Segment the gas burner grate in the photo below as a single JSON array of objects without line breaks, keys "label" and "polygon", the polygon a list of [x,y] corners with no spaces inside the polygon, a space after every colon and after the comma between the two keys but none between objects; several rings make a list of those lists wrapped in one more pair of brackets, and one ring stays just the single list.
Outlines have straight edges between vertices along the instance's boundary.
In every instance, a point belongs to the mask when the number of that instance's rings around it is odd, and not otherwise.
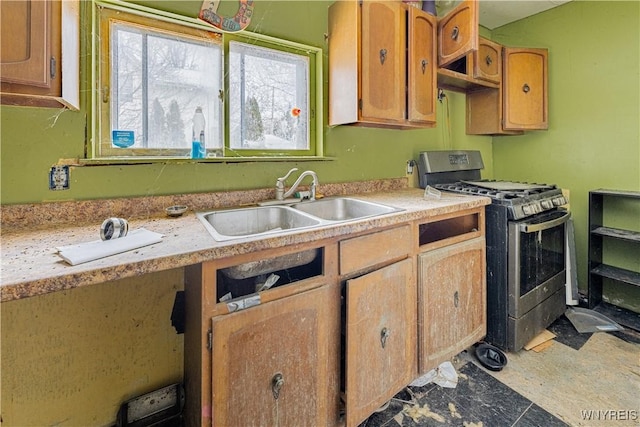
[{"label": "gas burner grate", "polygon": [[[554,185],[530,184],[526,183],[503,181],[482,181],[488,183],[487,187],[475,185],[468,182],[459,182],[438,184],[434,186],[440,190],[490,197],[494,199],[507,201],[510,200],[526,198],[544,193],[557,187]],[[505,187],[510,184],[519,187],[529,184],[532,188],[525,188],[509,189]],[[492,184],[501,184],[505,189],[490,188]]]}]

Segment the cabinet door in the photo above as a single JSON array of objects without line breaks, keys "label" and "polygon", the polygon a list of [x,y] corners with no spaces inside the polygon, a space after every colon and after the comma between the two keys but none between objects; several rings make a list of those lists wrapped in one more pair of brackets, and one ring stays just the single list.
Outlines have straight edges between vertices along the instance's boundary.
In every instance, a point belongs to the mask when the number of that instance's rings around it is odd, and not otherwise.
[{"label": "cabinet door", "polygon": [[324,286],[317,289],[212,319],[213,350],[211,355],[212,371],[212,414],[214,426],[320,426],[335,423],[337,416],[339,381],[338,375],[339,315],[339,299],[336,286]]},{"label": "cabinet door", "polygon": [[346,405],[346,427],[356,426],[415,378],[416,364],[416,288],[413,259],[407,259],[352,280],[346,282],[346,381],[345,385]]},{"label": "cabinet door", "polygon": [[405,119],[406,81],[406,58],[405,54],[406,34],[406,10],[401,2],[377,2],[363,1],[362,6],[362,22],[361,41],[362,45],[361,74],[361,115],[363,120],[372,119],[383,119],[388,122],[393,121],[401,122]]},{"label": "cabinet door", "polygon": [[410,6],[408,15],[409,29],[408,68],[409,83],[408,88],[408,119],[413,122],[419,122],[436,123],[436,90],[437,86],[436,59],[436,43],[437,23],[435,17]]},{"label": "cabinet door", "polygon": [[483,237],[467,241],[420,254],[418,258],[418,284],[419,303],[418,314],[419,366],[420,374],[424,374],[484,337],[486,333],[486,312],[485,242]]},{"label": "cabinet door", "polygon": [[0,4],[1,30],[0,67],[0,78],[2,82],[28,85],[46,88],[50,86],[50,64],[51,52],[49,32],[51,28],[51,1],[29,0],[12,1],[2,0]]},{"label": "cabinet door", "polygon": [[439,67],[443,67],[457,60],[478,49],[478,27],[479,23],[478,12],[478,2],[474,0],[465,0],[439,20],[438,25],[438,63]]},{"label": "cabinet door", "polygon": [[80,59],[79,48],[80,44],[79,27],[79,0],[0,0],[0,104],[58,108],[62,106],[72,109],[79,109],[79,65]]},{"label": "cabinet door", "polygon": [[547,64],[548,53],[547,49],[521,48],[504,48],[503,83],[504,95],[504,130],[541,130],[548,129],[548,87]]},{"label": "cabinet door", "polygon": [[49,87],[51,80],[49,60],[51,57],[49,32],[51,28],[51,2],[30,0],[12,1],[3,0],[0,4],[0,16],[2,20],[2,45],[0,51],[0,80],[7,83],[14,83],[42,87]]},{"label": "cabinet door", "polygon": [[480,37],[479,42],[478,51],[472,55],[473,61],[473,68],[474,78],[480,79],[499,84],[501,83],[502,75],[502,46],[499,44],[487,39]]}]

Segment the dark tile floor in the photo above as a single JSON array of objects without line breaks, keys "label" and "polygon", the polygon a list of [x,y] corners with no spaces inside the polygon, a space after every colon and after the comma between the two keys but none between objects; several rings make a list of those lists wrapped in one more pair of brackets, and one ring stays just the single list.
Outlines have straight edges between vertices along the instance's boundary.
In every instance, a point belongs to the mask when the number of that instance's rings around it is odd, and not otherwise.
[{"label": "dark tile floor", "polygon": [[[433,426],[500,427],[514,426],[523,427],[541,427],[568,426],[565,422],[543,409],[535,403],[501,382],[477,365],[470,351],[464,351],[452,361],[459,375],[457,388],[444,388],[433,383],[420,387],[407,387],[395,396],[389,403],[387,408],[370,416],[359,427],[429,427]],[[547,329],[556,335],[555,340],[575,350],[580,350],[593,334],[589,333],[579,334],[566,316],[561,316]],[[627,328],[622,332],[611,333],[617,337],[631,343],[640,343],[640,333],[636,330]],[[423,414],[416,417],[416,413]]]},{"label": "dark tile floor", "polygon": [[[500,382],[469,360],[457,369],[459,376],[457,388],[444,388],[432,383],[422,387],[408,387],[395,396],[384,411],[373,414],[359,427],[390,427],[473,426],[493,426],[544,427],[566,426],[566,424],[534,403]],[[424,414],[411,417],[411,412]],[[411,411],[410,407],[416,407],[417,411]]]}]

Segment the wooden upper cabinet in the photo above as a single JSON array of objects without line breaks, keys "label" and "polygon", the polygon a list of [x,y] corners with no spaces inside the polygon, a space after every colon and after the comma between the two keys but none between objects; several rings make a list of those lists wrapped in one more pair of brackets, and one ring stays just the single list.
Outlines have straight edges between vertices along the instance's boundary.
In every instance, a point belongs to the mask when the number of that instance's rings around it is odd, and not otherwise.
[{"label": "wooden upper cabinet", "polygon": [[[47,88],[51,86],[51,74],[57,70],[50,68],[50,58],[59,56],[59,52],[52,53],[48,33],[53,30],[52,14],[52,2],[30,0],[22,1],[12,1],[2,0],[0,4],[0,13],[2,33],[0,40],[0,82],[22,84]],[[59,3],[53,3],[59,10]]]},{"label": "wooden upper cabinet", "polygon": [[431,15],[419,12],[416,8],[409,8],[409,33],[408,66],[409,87],[408,94],[408,112],[410,121],[432,123],[436,122],[437,74],[435,64],[437,56],[435,38],[425,35],[435,35],[437,31],[437,22]]},{"label": "wooden upper cabinet", "polygon": [[532,48],[504,48],[504,80],[503,84],[504,96],[504,130],[548,130],[548,50]]},{"label": "wooden upper cabinet", "polygon": [[0,5],[1,26],[0,31],[0,91],[2,104],[47,107],[57,107],[64,106],[74,109],[79,108],[79,4],[77,0],[1,0]]},{"label": "wooden upper cabinet", "polygon": [[465,0],[438,20],[438,30],[437,34],[438,44],[438,67],[444,67],[478,49],[478,33],[479,19],[478,2],[475,0]]},{"label": "wooden upper cabinet", "polygon": [[420,10],[406,5],[401,2],[375,1],[337,1],[329,7],[329,125],[353,124],[367,126],[401,128],[431,127],[435,124],[436,58],[436,21],[434,17]]},{"label": "wooden upper cabinet", "polygon": [[474,78],[484,80],[498,84],[500,84],[502,79],[502,45],[479,36],[479,43],[478,50],[468,57],[471,60],[473,73]]},{"label": "wooden upper cabinet", "polygon": [[362,110],[361,115],[364,120],[370,119],[375,120],[383,118],[386,120],[402,122],[405,117],[406,60],[405,55],[406,9],[402,7],[400,3],[388,2],[371,2],[365,1],[362,5],[362,54],[361,87]]},{"label": "wooden upper cabinet", "polygon": [[444,15],[438,22],[438,63],[437,80],[438,86],[447,89],[465,92],[487,88],[499,88],[501,68],[501,46],[479,36],[479,21],[478,0],[468,0],[462,2]]},{"label": "wooden upper cabinet", "polygon": [[517,135],[529,130],[548,130],[548,49],[530,48],[510,48],[504,47],[502,53],[502,82],[498,89],[487,89],[468,92],[466,96],[467,109],[466,126],[466,134],[495,135]]}]

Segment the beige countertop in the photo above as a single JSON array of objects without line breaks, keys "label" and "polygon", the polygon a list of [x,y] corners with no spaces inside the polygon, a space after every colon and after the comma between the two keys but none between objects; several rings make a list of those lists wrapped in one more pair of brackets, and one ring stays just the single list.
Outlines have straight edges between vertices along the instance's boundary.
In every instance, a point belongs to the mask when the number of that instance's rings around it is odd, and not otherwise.
[{"label": "beige countertop", "polygon": [[218,242],[209,234],[194,213],[197,208],[178,218],[171,218],[160,215],[150,215],[129,219],[130,230],[141,228],[163,234],[162,242],[105,258],[73,266],[69,265],[57,255],[55,247],[87,242],[99,239],[99,229],[104,217],[100,217],[93,223],[77,225],[53,222],[50,226],[10,227],[3,221],[1,245],[1,266],[0,301],[3,302],[165,270],[262,250],[337,237],[376,228],[422,219],[489,204],[489,198],[444,193],[440,199],[423,197],[423,190],[406,188],[348,195],[404,209],[403,211],[366,219],[345,222],[302,230],[285,232],[275,235]]}]

